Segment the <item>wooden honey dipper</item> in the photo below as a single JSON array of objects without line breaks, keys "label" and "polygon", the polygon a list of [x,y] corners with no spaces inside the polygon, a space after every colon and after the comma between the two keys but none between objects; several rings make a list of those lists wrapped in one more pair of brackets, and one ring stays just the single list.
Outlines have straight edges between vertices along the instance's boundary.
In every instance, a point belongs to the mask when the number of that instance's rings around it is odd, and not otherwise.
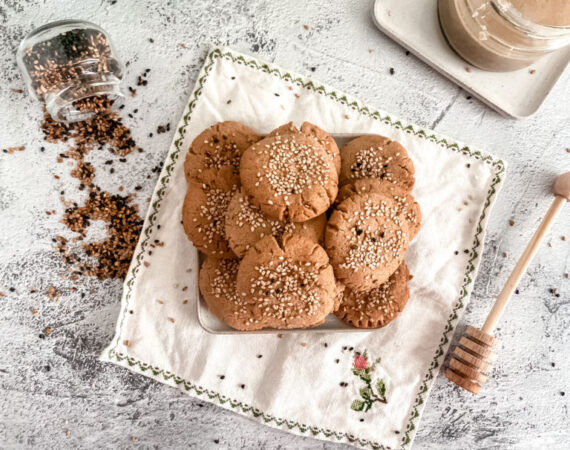
[{"label": "wooden honey dipper", "polygon": [[557,177],[553,190],[555,198],[541,223],[524,251],[506,282],[481,329],[468,326],[458,345],[454,350],[445,373],[447,378],[459,386],[475,394],[481,390],[481,384],[486,382],[487,377],[486,373],[495,357],[494,348],[498,345],[499,341],[491,335],[517,285],[532,259],[545,235],[566,202],[570,200],[570,171]]}]

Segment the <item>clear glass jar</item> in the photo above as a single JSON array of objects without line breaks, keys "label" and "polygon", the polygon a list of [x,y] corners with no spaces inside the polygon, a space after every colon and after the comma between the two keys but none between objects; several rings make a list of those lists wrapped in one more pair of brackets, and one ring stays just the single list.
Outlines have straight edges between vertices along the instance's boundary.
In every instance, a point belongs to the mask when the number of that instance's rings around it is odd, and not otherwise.
[{"label": "clear glass jar", "polygon": [[474,66],[490,71],[512,71],[528,66],[543,56],[570,44],[570,0],[438,0],[438,13],[442,30],[449,44],[461,57]]},{"label": "clear glass jar", "polygon": [[45,104],[46,109],[55,121],[74,122],[91,118],[103,109],[108,108],[118,99],[122,97],[119,85],[123,75],[123,67],[106,32],[96,25],[87,21],[65,20],[50,23],[34,30],[25,37],[19,47],[17,55],[18,64],[24,76],[26,84],[31,95]]}]

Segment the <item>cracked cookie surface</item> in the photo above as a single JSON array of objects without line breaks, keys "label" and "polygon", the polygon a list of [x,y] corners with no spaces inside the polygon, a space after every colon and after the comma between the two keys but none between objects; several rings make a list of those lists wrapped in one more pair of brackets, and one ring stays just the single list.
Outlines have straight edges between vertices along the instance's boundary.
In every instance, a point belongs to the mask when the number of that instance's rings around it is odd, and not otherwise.
[{"label": "cracked cookie surface", "polygon": [[377,135],[364,135],[350,141],[340,150],[342,162],[340,177],[340,185],[343,186],[362,178],[376,178],[390,182],[405,189],[410,193],[413,188],[415,181],[414,175],[415,171],[413,163],[404,147],[397,142],[385,137]]}]

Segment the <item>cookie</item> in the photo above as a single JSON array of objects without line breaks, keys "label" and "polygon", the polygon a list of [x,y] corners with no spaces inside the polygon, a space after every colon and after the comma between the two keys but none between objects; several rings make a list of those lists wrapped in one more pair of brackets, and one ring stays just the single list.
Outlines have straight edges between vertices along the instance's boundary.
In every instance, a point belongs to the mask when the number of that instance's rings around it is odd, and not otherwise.
[{"label": "cookie", "polygon": [[316,326],[324,322],[326,316],[333,311],[337,289],[334,273],[325,250],[319,245],[304,237],[294,235],[289,237],[285,237],[280,245],[274,237],[268,236],[259,241],[246,254],[240,264],[237,277],[237,290],[240,297],[247,305],[250,315],[248,319],[250,329],[271,328],[303,328]]},{"label": "cookie", "polygon": [[322,242],[326,223],[326,215],[322,214],[308,221],[295,223],[281,221],[269,218],[250,202],[247,196],[242,192],[236,192],[231,200],[226,214],[225,227],[226,234],[230,247],[239,258],[243,257],[248,249],[263,237],[273,235],[279,242],[284,235],[295,234],[304,236],[315,242]]},{"label": "cookie", "polygon": [[362,178],[377,178],[385,180],[402,187],[410,193],[415,183],[414,175],[415,171],[413,163],[404,147],[397,142],[378,135],[364,135],[350,141],[340,150],[342,163],[340,175],[340,182],[341,186]]},{"label": "cookie", "polygon": [[341,188],[335,201],[338,204],[350,196],[361,193],[371,192],[388,194],[396,204],[399,210],[405,217],[408,223],[409,235],[410,242],[416,236],[419,231],[421,224],[421,211],[419,205],[411,195],[405,189],[386,180],[382,180],[374,178],[363,178],[346,185]]},{"label": "cookie", "polygon": [[187,153],[184,165],[184,170],[187,180],[195,179],[202,182],[206,173],[216,173],[225,178],[232,177],[236,185],[239,180],[239,164],[241,156],[248,147],[262,138],[250,128],[238,122],[232,121],[226,121],[215,124],[198,135],[192,143]]},{"label": "cookie", "polygon": [[335,141],[330,134],[325,131],[317,126],[309,122],[304,122],[301,126],[300,132],[304,134],[312,137],[318,141],[322,145],[323,145],[328,154],[333,158],[334,165],[337,172],[340,176],[341,166],[341,158],[340,151]]},{"label": "cookie", "polygon": [[208,255],[220,258],[228,258],[235,257],[227,241],[225,233],[225,215],[231,199],[238,188],[232,176],[224,178],[212,173],[206,175],[203,184],[195,180],[190,180],[182,209],[182,221],[185,232],[196,248]]},{"label": "cookie", "polygon": [[236,286],[236,282],[239,265],[239,260],[235,259],[219,259],[208,256],[202,265],[199,275],[199,289],[210,311],[219,319],[233,328],[240,330],[248,330],[247,324],[249,324],[248,317],[249,311],[237,294]]},{"label": "cookie", "polygon": [[339,308],[334,314],[344,322],[359,328],[378,328],[383,327],[395,319],[404,308],[410,296],[408,282],[411,277],[405,263],[402,263],[386,282],[375,288],[367,292],[357,292],[346,289]]},{"label": "cookie", "polygon": [[367,291],[385,282],[403,261],[408,244],[408,225],[396,204],[387,194],[365,193],[351,196],[346,199],[335,208],[327,224],[325,232],[325,247],[329,256],[337,278],[349,288],[356,291]]},{"label": "cookie", "polygon": [[334,139],[325,131],[310,122],[304,122],[301,126],[300,130],[294,126],[293,122],[289,122],[271,131],[266,137],[278,136],[282,136],[290,134],[302,133],[303,134],[317,140],[322,145],[333,160],[337,173],[340,174],[341,162],[340,151]]},{"label": "cookie", "polygon": [[299,133],[289,135],[268,137],[249,147],[242,156],[240,166],[240,178],[245,192],[251,199],[253,204],[269,217],[283,221],[302,222],[318,216],[326,211],[336,196],[338,188],[338,177],[333,160],[322,145],[312,138]]}]

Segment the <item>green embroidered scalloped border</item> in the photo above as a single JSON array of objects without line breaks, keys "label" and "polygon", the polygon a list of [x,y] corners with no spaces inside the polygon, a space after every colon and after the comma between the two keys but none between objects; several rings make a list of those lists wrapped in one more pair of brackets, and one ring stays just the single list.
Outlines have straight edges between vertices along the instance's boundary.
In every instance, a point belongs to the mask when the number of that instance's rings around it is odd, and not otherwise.
[{"label": "green embroidered scalloped border", "polygon": [[191,115],[202,92],[206,81],[217,59],[224,58],[238,64],[276,76],[283,80],[318,93],[349,107],[353,110],[404,131],[438,144],[442,147],[483,161],[493,167],[495,171],[477,227],[459,298],[448,319],[435,355],[418,391],[401,444],[402,448],[406,448],[410,443],[420,414],[419,410],[425,401],[425,396],[429,389],[428,383],[435,377],[449,340],[449,335],[454,329],[454,324],[458,319],[458,311],[464,307],[463,301],[468,295],[468,287],[473,281],[471,275],[475,270],[474,264],[479,256],[478,250],[482,244],[480,238],[483,231],[482,225],[488,209],[506,170],[503,161],[470,149],[466,146],[460,148],[458,144],[451,142],[434,134],[428,134],[422,129],[417,130],[411,125],[404,125],[398,120],[394,121],[387,115],[383,117],[378,111],[371,111],[367,106],[360,106],[357,101],[350,101],[346,95],[338,94],[335,90],[328,91],[323,85],[315,85],[312,81],[297,77],[288,72],[282,74],[280,69],[254,60],[248,60],[242,55],[235,55],[230,51],[223,51],[219,48],[215,48],[208,53],[202,75],[198,80],[190,101],[187,112],[183,117],[183,124],[177,129],[178,135],[174,142],[176,150],[171,153],[159,180],[159,188],[154,194],[150,213],[141,237],[141,243],[125,286],[124,307],[121,313],[119,328],[113,347],[109,349],[108,357],[124,365],[139,368],[142,373],[150,369],[155,377],[161,376],[166,381],[172,381],[177,385],[182,385],[186,391],[194,391],[196,395],[204,396],[213,401],[257,418],[261,418],[266,423],[291,430],[295,428],[305,434],[310,432],[314,436],[322,435],[328,438],[333,437],[340,441],[344,440],[364,446],[369,446],[375,450],[382,450],[386,448],[381,444],[358,438],[351,434],[314,427],[296,422],[274,417],[255,408],[196,385],[160,368],[151,366],[116,351],[119,342],[135,279],[140,269],[144,253],[154,228],[156,218],[175,165],[181,151],[181,147]]}]

